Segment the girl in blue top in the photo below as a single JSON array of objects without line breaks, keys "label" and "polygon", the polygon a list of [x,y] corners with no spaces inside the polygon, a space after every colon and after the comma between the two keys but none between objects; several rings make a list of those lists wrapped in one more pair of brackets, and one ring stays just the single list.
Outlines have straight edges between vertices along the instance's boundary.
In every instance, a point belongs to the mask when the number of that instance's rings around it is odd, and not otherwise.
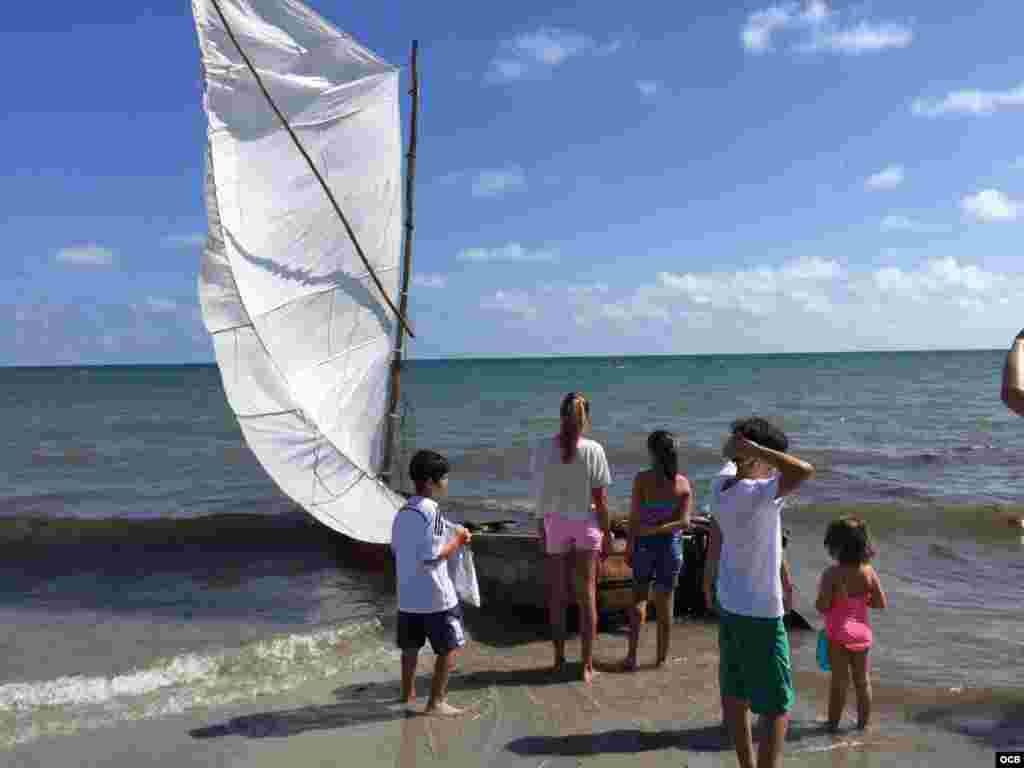
[{"label": "girl in blue top", "polygon": [[653,468],[638,473],[633,484],[626,561],[633,568],[634,584],[634,605],[630,612],[629,648],[624,664],[625,669],[634,670],[637,665],[637,652],[640,630],[646,620],[646,606],[650,584],[654,581],[654,595],[657,618],[657,647],[656,666],[662,666],[667,658],[673,611],[673,597],[677,579],[682,567],[682,530],[688,526],[693,505],[693,493],[688,479],[679,472],[677,447],[674,435],[659,429],[649,436],[647,444]]}]

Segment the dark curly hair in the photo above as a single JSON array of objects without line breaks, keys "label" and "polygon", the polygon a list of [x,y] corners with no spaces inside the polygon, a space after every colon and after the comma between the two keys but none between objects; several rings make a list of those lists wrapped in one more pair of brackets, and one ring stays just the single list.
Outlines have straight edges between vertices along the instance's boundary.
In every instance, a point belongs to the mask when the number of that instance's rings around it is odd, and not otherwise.
[{"label": "dark curly hair", "polygon": [[827,529],[824,541],[824,546],[831,556],[841,564],[852,565],[860,565],[868,562],[875,556],[876,551],[866,522],[854,516],[845,516],[832,522]]},{"label": "dark curly hair", "polygon": [[750,418],[739,419],[733,422],[730,427],[730,433],[739,435],[764,447],[784,453],[788,448],[789,440],[783,431],[762,417],[748,417]]}]

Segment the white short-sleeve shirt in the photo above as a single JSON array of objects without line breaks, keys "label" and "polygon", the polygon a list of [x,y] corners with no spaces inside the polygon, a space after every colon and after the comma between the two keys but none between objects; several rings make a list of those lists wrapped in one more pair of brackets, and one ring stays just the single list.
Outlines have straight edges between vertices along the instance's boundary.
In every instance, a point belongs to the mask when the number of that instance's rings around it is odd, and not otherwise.
[{"label": "white short-sleeve shirt", "polygon": [[583,438],[578,441],[576,454],[569,464],[562,463],[560,444],[557,438],[547,437],[534,444],[531,455],[532,490],[538,516],[555,515],[574,520],[588,520],[594,517],[591,507],[591,490],[611,485],[611,476],[607,460],[603,447],[595,441]]},{"label": "white short-sleeve shirt", "polygon": [[747,616],[765,618],[778,618],[784,615],[783,596],[780,572],[782,560],[782,541],[781,512],[785,499],[777,498],[779,474],[769,479],[741,479],[723,491],[722,486],[736,475],[736,466],[730,461],[712,483],[712,499],[715,518],[722,532],[722,548],[718,571],[717,592],[718,602],[726,612]]},{"label": "white short-sleeve shirt", "polygon": [[438,557],[440,551],[453,536],[453,526],[447,522],[432,499],[415,496],[397,514],[392,525],[391,547],[395,555],[399,611],[411,613],[431,613],[448,610],[458,605],[458,598],[449,574],[446,561]]}]

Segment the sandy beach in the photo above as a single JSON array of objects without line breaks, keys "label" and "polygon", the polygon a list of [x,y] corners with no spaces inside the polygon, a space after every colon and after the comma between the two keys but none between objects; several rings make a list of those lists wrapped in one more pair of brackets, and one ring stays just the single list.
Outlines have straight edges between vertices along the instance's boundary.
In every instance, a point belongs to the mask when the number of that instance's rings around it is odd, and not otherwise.
[{"label": "sandy beach", "polygon": [[[233,706],[133,722],[38,740],[10,751],[6,765],[28,768],[71,766],[363,766],[533,766],[620,765],[627,760],[641,766],[735,766],[732,747],[718,725],[716,629],[712,623],[679,621],[674,625],[670,662],[664,669],[651,668],[653,624],[641,649],[642,669],[630,675],[617,670],[626,643],[622,627],[607,628],[599,635],[596,656],[600,673],[591,687],[575,681],[579,665],[571,663],[563,676],[554,677],[545,669],[550,651],[541,625],[477,615],[468,617],[474,638],[460,658],[451,683],[450,700],[467,712],[454,720],[408,714],[396,705],[399,668],[357,672],[304,685],[285,694],[260,697]],[[875,679],[876,722],[864,733],[854,730],[850,713],[839,735],[826,734],[823,725],[827,677],[813,668],[813,632],[792,634],[797,700],[786,748],[786,763],[811,766],[935,766],[992,765],[995,749],[1024,745],[1024,702],[992,691],[930,690],[890,687]],[[421,706],[426,697],[432,654],[421,654],[418,687]],[[579,646],[570,640],[570,661]],[[349,652],[342,642],[336,652]]]}]

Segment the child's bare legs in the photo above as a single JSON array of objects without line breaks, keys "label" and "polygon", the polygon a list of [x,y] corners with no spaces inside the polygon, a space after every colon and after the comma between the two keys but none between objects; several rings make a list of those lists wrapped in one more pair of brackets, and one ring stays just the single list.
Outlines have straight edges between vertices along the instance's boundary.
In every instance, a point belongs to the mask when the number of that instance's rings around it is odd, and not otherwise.
[{"label": "child's bare legs", "polygon": [[749,700],[723,696],[722,701],[723,716],[731,737],[733,739],[740,768],[753,768],[755,764],[749,710],[750,704]]},{"label": "child's bare legs", "polygon": [[447,704],[446,699],[450,669],[454,666],[455,657],[457,652],[453,650],[446,654],[437,656],[435,663],[430,696],[424,712],[430,714],[453,715],[461,715],[463,711]]},{"label": "child's bare legs", "polygon": [[570,561],[570,556],[563,554],[549,554],[546,558],[549,618],[554,652],[554,672],[561,671],[565,661],[566,611],[566,586],[567,576],[566,571],[567,565]]},{"label": "child's bare legs", "polygon": [[870,721],[872,706],[872,691],[869,674],[868,651],[848,652],[851,671],[856,694],[857,710],[858,715],[857,724],[858,729],[865,729]]},{"label": "child's bare legs", "polygon": [[646,588],[642,591],[634,588],[634,603],[629,612],[630,626],[628,652],[624,664],[626,670],[635,670],[637,666],[637,656],[640,632],[646,621],[646,610],[648,593]]},{"label": "child's bare legs", "polygon": [[674,606],[673,601],[674,591],[667,592],[655,587],[654,592],[654,598],[657,615],[657,650],[656,663],[659,667],[663,665],[667,658]]},{"label": "child's bare legs", "polygon": [[403,650],[401,657],[401,685],[400,702],[406,704],[412,704],[416,701],[415,680],[415,674],[417,666],[418,656],[419,650]]},{"label": "child's bare legs", "polygon": [[830,692],[828,710],[828,726],[830,730],[837,730],[845,708],[851,663],[850,653],[840,645],[830,640],[829,645],[829,660],[831,671]]},{"label": "child's bare legs", "polygon": [[782,751],[788,726],[789,716],[788,712],[761,715],[760,725],[763,729],[763,734],[759,743],[757,768],[773,768],[782,764]]},{"label": "child's bare legs", "polygon": [[581,551],[576,552],[576,565],[579,570],[578,585],[582,580],[583,590],[578,597],[580,618],[581,654],[583,665],[582,680],[587,683],[591,682],[594,674],[593,661],[593,651],[597,628],[597,609],[596,590],[597,566],[599,553],[595,551]]}]

